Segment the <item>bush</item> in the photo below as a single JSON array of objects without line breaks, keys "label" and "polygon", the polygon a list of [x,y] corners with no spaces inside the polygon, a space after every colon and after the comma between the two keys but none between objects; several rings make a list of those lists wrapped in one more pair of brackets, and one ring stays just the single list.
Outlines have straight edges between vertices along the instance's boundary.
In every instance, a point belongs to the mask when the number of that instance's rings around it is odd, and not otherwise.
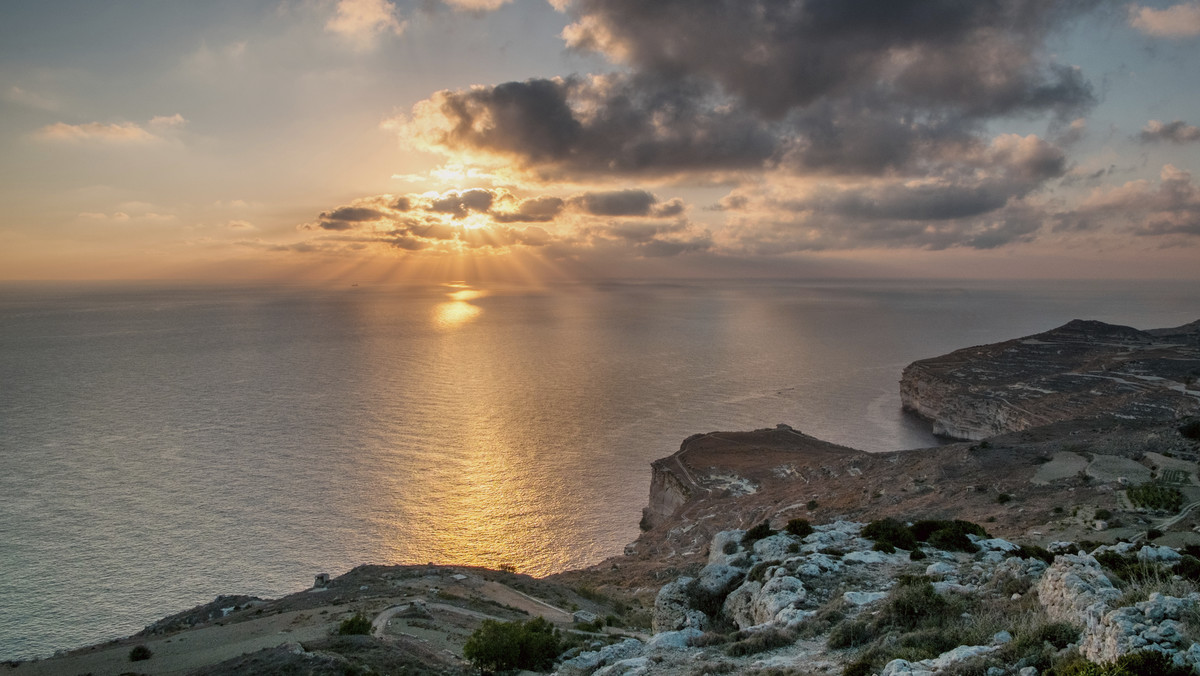
[{"label": "bush", "polygon": [[549,670],[559,652],[560,639],[550,622],[539,616],[527,621],[501,622],[494,620],[484,620],[480,627],[469,637],[463,647],[463,655],[476,668],[484,672],[495,672],[522,669],[538,671]]},{"label": "bush", "polygon": [[914,523],[911,529],[917,541],[928,542],[934,546],[947,551],[960,551],[970,553],[978,551],[977,547],[971,542],[967,536],[972,534],[981,537],[990,537],[980,525],[971,522],[960,520],[924,520]]},{"label": "bush", "polygon": [[1187,676],[1192,672],[1173,664],[1170,657],[1158,651],[1146,650],[1124,655],[1113,662],[1101,665],[1080,659],[1071,663],[1056,671],[1060,676]]},{"label": "bush", "polygon": [[910,553],[910,560],[916,561],[925,559],[927,556],[922,550],[918,548],[914,548]]},{"label": "bush", "polygon": [[1049,565],[1053,563],[1055,555],[1043,547],[1036,545],[1022,545],[1012,555],[1024,559],[1038,559]]},{"label": "bush", "polygon": [[1194,440],[1200,440],[1200,419],[1192,419],[1179,426],[1178,431],[1183,437]]},{"label": "bush", "polygon": [[1177,488],[1171,487],[1155,482],[1147,482],[1127,490],[1127,497],[1134,506],[1150,509],[1170,511],[1178,511],[1183,503],[1183,495]]},{"label": "bush", "polygon": [[153,653],[149,648],[144,645],[137,645],[132,648],[129,654],[129,661],[142,661],[150,659]]},{"label": "bush", "polygon": [[342,621],[338,630],[338,635],[370,635],[372,626],[371,620],[361,613],[356,613],[355,615]]},{"label": "bush", "polygon": [[1010,502],[1014,499],[1012,495],[1005,493],[1001,493],[997,498],[997,503],[1002,505]]},{"label": "bush", "polygon": [[800,538],[804,538],[813,533],[814,529],[807,519],[797,518],[788,521],[785,529],[790,534]]},{"label": "bush", "polygon": [[871,522],[862,530],[862,537],[875,541],[874,549],[889,553],[894,552],[896,548],[911,550],[916,549],[917,541],[913,534],[907,526],[891,518],[887,518]]},{"label": "bush", "polygon": [[808,511],[812,511],[816,510],[819,506],[818,500],[813,499],[806,502],[806,508]]},{"label": "bush", "polygon": [[741,542],[746,545],[751,545],[756,541],[770,536],[776,534],[770,527],[768,521],[763,521],[745,532]]},{"label": "bush", "polygon": [[1172,572],[1188,580],[1195,582],[1200,582],[1200,559],[1190,555],[1185,555],[1181,560],[1174,565]]},{"label": "bush", "polygon": [[739,637],[746,636],[726,647],[725,652],[728,656],[737,657],[755,654],[792,644],[796,638],[791,632],[774,628],[767,628],[745,635],[739,632]]}]

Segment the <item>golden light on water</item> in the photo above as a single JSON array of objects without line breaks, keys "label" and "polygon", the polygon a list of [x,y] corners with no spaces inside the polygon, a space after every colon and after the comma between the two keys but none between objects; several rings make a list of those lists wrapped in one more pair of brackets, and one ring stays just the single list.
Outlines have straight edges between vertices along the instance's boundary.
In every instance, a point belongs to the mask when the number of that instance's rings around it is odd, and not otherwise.
[{"label": "golden light on water", "polygon": [[452,330],[460,327],[470,322],[479,316],[483,309],[469,302],[485,296],[486,292],[471,288],[461,283],[453,283],[446,286],[457,289],[447,294],[452,300],[438,304],[434,308],[434,322],[437,327],[443,330]]}]

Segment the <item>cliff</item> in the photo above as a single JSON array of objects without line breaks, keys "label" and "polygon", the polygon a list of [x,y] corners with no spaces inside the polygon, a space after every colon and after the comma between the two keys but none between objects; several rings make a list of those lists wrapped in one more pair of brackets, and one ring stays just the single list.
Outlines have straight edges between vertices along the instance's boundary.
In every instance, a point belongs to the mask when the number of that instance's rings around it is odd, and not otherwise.
[{"label": "cliff", "polygon": [[1168,421],[1200,411],[1200,321],[1174,328],[1146,331],[1094,321],[1075,320],[1051,331],[990,345],[962,349],[940,357],[918,361],[905,368],[900,382],[903,407],[931,421],[934,433],[954,438],[975,440],[1067,420],[1111,416],[1119,419]]}]

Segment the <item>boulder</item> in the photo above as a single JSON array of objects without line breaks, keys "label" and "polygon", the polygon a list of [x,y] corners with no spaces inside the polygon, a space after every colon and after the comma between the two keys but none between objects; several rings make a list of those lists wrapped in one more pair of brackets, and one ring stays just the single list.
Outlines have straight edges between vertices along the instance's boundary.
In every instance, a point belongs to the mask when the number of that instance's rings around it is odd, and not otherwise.
[{"label": "boulder", "polygon": [[703,614],[695,609],[694,590],[693,586],[694,578],[688,577],[681,577],[676,580],[663,586],[656,597],[652,621],[653,633],[678,630],[698,622],[704,624],[703,620],[696,617],[697,612],[702,618]]},{"label": "boulder", "polygon": [[761,624],[775,620],[779,612],[787,608],[794,608],[805,600],[807,593],[802,582],[797,578],[785,575],[771,578],[765,582],[753,599],[753,624]]},{"label": "boulder", "polygon": [[[708,564],[730,565],[735,559],[746,559],[739,555],[745,551],[741,545],[741,541],[747,531],[741,530],[728,530],[719,532],[714,536],[710,544]],[[730,553],[725,553],[727,548]]]},{"label": "boulder", "polygon": [[727,596],[723,605],[723,614],[741,628],[745,628],[756,624],[754,610],[755,597],[762,588],[762,583],[754,581],[746,581]]}]

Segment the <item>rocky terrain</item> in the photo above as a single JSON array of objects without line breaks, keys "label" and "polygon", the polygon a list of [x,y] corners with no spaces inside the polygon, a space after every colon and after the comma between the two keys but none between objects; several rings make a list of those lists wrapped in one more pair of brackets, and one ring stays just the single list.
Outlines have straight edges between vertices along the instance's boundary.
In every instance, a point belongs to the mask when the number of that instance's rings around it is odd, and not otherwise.
[{"label": "rocky terrain", "polygon": [[1019,431],[1063,420],[1103,417],[1144,421],[1149,420],[1168,421],[1200,411],[1200,320],[1177,328],[1146,331],[1094,321],[1075,320],[1059,328],[1039,334],[995,344],[962,349],[941,357],[918,361],[905,368],[900,384],[903,406],[932,421],[934,433],[960,439],[978,440],[1008,432]]},{"label": "rocky terrain", "polygon": [[537,579],[511,572],[446,566],[365,566],[280,600],[229,595],[154,623],[135,636],[37,661],[9,663],[0,674],[475,674],[465,655],[468,638],[488,624],[544,619],[560,641],[551,669],[564,676],[759,674],[933,675],[1200,674],[1200,511],[1200,418],[1187,418],[1198,395],[1194,378],[1200,323],[1151,333],[1078,320],[1046,334],[921,361],[905,370],[906,401],[917,391],[927,414],[937,408],[953,426],[1000,430],[985,439],[918,450],[871,454],[821,441],[785,425],[756,431],[700,433],[685,440],[677,453],[654,462],[642,533],[623,553],[590,568]]}]

